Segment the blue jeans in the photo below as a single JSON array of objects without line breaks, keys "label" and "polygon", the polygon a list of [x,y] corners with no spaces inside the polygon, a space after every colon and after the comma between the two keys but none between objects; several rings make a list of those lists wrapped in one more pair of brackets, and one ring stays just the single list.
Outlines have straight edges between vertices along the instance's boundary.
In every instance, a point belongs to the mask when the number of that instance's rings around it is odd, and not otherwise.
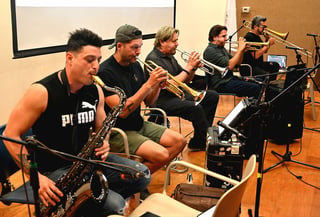
[{"label": "blue jeans", "polygon": [[232,77],[227,83],[220,85],[217,89],[218,92],[221,93],[233,93],[237,95],[238,96],[245,96],[257,98],[259,95],[261,89],[260,85],[246,81],[240,80],[240,79],[236,77]]},{"label": "blue jeans", "polygon": [[[125,169],[123,173],[112,169],[104,169],[102,170],[108,181],[108,194],[106,199],[103,205],[98,205],[94,200],[88,200],[77,212],[76,216],[106,216],[112,214],[118,214],[123,215],[126,199],[127,198],[135,193],[140,192],[146,189],[151,180],[151,175],[149,169],[145,165],[135,161],[115,155],[110,154],[106,161],[108,162],[127,166],[125,167],[133,168],[140,171],[146,175],[144,177],[123,179],[121,175],[131,171],[130,169]],[[61,168],[49,174],[45,174],[54,181],[56,181],[64,174],[70,169],[69,165],[68,167]],[[28,181],[27,186],[28,193],[31,197],[32,193],[32,189]],[[123,169],[124,168],[116,165],[112,167]]]}]

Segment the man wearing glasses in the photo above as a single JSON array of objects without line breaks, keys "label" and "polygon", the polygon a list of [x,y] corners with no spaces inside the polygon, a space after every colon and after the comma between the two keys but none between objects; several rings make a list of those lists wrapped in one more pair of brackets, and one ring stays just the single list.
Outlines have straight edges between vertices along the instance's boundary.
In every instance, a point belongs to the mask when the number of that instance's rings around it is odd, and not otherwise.
[{"label": "man wearing glasses", "polygon": [[[280,67],[278,63],[274,62],[263,62],[263,54],[268,52],[270,46],[275,45],[275,39],[271,37],[263,31],[267,28],[266,23],[267,18],[262,16],[255,16],[252,20],[251,29],[244,37],[247,42],[263,42],[259,35],[263,35],[265,39],[265,42],[269,42],[269,46],[263,46],[256,49],[258,50],[248,50],[244,55],[242,64],[248,64],[252,66],[252,72],[253,76],[260,77],[262,80],[264,77],[260,75],[270,74],[269,80],[275,80],[277,76],[276,73]],[[248,67],[240,67],[240,72],[242,76],[249,76],[250,74]]]}]

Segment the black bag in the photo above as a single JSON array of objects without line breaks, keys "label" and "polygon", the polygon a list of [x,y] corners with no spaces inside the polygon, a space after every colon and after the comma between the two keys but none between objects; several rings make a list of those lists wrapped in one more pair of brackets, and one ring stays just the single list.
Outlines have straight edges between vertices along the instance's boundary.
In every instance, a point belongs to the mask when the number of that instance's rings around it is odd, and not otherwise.
[{"label": "black bag", "polygon": [[225,190],[220,188],[215,188],[198,185],[192,184],[182,183],[177,185],[173,193],[173,197],[174,199],[202,212],[205,211],[216,204],[219,199],[225,192]]}]

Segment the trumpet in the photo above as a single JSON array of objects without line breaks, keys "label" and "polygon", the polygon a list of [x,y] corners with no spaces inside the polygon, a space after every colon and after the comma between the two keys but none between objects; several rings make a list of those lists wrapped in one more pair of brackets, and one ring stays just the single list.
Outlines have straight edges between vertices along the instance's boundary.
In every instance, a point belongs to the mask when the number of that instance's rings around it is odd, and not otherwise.
[{"label": "trumpet", "polygon": [[[200,59],[200,61],[203,66],[198,69],[200,69],[206,73],[212,75],[214,74],[215,70],[216,70],[221,73],[221,77],[223,78],[228,72],[229,71],[228,67],[222,67],[215,65],[210,62],[203,59]],[[176,49],[177,51],[181,53],[181,58],[185,61],[183,62],[188,62],[188,60],[191,54],[190,53],[185,51],[181,51],[178,49]],[[187,57],[184,57],[185,56]]]},{"label": "trumpet", "polygon": [[[286,40],[288,36],[289,32],[284,33],[280,33],[276,31],[272,30],[268,28],[265,28],[263,33],[264,33],[265,36],[268,35],[275,39],[278,42],[284,45],[289,47],[293,47],[297,48],[297,52],[298,52],[310,58],[312,58],[312,53],[308,51],[305,49],[303,49],[293,43],[290,42]],[[243,26],[247,28],[251,29],[251,24],[253,24],[249,21],[244,20],[243,22]]]},{"label": "trumpet", "polygon": [[[177,96],[178,97],[182,100],[184,99],[184,94],[183,89],[187,92],[192,96],[194,100],[196,105],[198,105],[203,99],[205,97],[206,91],[198,91],[194,90],[184,83],[177,79],[172,75],[168,72],[167,71],[167,75],[169,79],[166,80],[165,85],[165,89],[166,89]],[[145,62],[140,59],[137,56],[137,61],[144,65],[149,74],[156,68],[159,67],[157,64],[150,60],[149,60]],[[181,90],[179,87],[183,88]],[[171,82],[174,81],[175,83]]]},{"label": "trumpet", "polygon": [[[262,47],[265,46],[270,47],[270,43],[269,41],[267,42],[245,42],[248,46],[249,44],[249,49],[247,50],[258,50]],[[238,44],[238,41],[233,41],[229,42],[227,42],[225,43]]]}]

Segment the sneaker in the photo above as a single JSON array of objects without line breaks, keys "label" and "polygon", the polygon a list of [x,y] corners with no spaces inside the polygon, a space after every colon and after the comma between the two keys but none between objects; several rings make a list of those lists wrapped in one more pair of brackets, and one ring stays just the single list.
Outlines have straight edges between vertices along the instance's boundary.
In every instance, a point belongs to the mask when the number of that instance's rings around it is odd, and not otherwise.
[{"label": "sneaker", "polygon": [[200,151],[205,151],[206,149],[206,145],[199,145],[199,143],[195,142],[193,138],[191,138],[188,144],[188,146],[189,150],[193,152]]},{"label": "sneaker", "polygon": [[190,147],[188,144],[188,147],[189,151],[193,152],[204,151],[206,150],[206,147],[201,147],[203,146],[199,147]]}]

